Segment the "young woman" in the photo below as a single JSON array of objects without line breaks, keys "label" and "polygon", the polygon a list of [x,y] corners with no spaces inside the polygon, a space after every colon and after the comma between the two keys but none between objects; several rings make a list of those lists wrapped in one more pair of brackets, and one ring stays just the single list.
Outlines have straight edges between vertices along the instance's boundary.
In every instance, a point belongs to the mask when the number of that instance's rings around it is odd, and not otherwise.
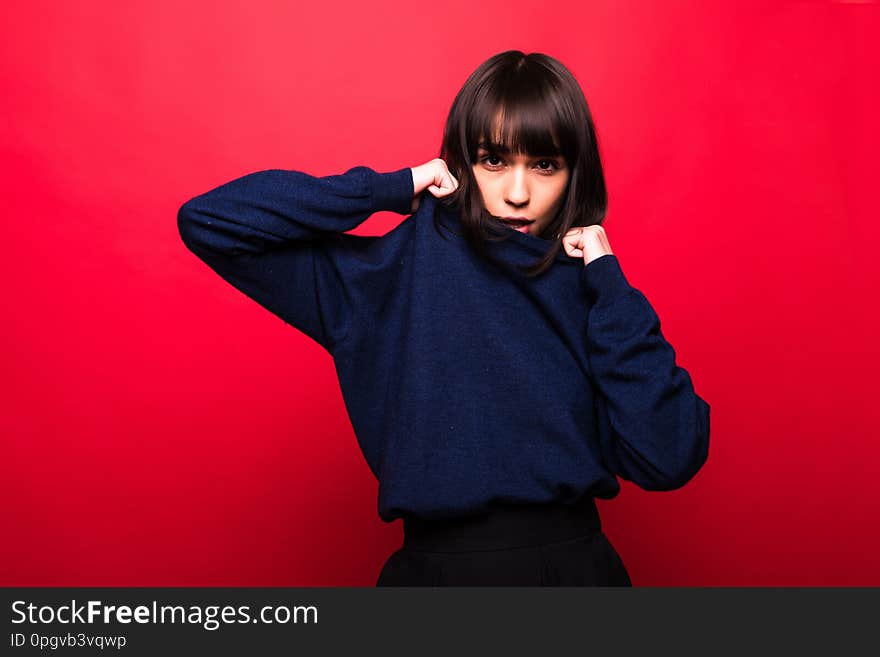
[{"label": "young woman", "polygon": [[[671,490],[687,484],[708,458],[709,409],[660,331],[660,320],[644,295],[629,284],[601,226],[606,211],[606,191],[594,127],[585,97],[570,71],[550,56],[508,50],[485,61],[465,82],[449,112],[439,158],[384,174],[362,165],[324,178],[281,168],[248,174],[192,199],[181,207],[177,222],[185,245],[233,286],[320,344],[333,356],[346,406],[364,457],[379,483],[378,514],[385,521],[403,518],[404,543],[384,564],[376,585],[631,585],[626,568],[602,530],[594,499],[617,496],[620,477],[648,490]],[[346,234],[378,210],[410,215],[383,237]]]}]

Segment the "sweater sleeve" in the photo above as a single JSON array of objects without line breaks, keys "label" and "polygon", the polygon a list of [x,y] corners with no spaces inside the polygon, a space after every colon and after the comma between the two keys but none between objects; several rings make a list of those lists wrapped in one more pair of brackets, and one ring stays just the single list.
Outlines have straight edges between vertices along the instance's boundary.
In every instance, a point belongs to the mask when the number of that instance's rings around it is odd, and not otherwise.
[{"label": "sweater sleeve", "polygon": [[708,455],[710,406],[696,394],[689,373],[675,364],[675,351],[662,335],[658,316],[644,295],[628,284],[615,255],[605,255],[587,264],[581,275],[588,294],[594,302],[588,318],[588,360],[598,392],[596,399],[601,451],[606,464],[618,475],[646,490],[673,490],[686,484],[704,464]]},{"label": "sweater sleeve", "polygon": [[375,238],[340,234],[357,226],[378,210],[409,214],[414,192],[411,168],[382,174],[361,165],[336,176],[316,177],[302,172],[276,169],[252,173],[228,182],[184,203],[178,212],[178,230],[186,247],[231,285],[333,353],[351,331],[355,315],[352,296],[346,286],[346,274],[357,269],[360,255]]}]

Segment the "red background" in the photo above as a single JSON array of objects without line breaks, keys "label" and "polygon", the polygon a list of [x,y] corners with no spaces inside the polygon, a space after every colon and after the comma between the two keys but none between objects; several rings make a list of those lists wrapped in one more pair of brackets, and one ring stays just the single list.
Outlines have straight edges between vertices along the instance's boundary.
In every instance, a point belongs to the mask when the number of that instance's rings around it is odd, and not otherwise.
[{"label": "red background", "polygon": [[[192,196],[251,171],[283,167],[325,176],[361,164],[386,172],[437,157],[445,114],[466,76],[490,55],[510,48],[550,53],[569,67],[583,86],[598,128],[611,198],[605,232],[630,281],[652,301],[679,361],[713,409],[709,463],[679,492],[647,493],[626,482],[616,500],[599,502],[605,528],[638,585],[880,585],[877,371],[877,226],[875,169],[879,7],[870,3],[606,3],[501,1],[432,3],[150,2],[6,2],[0,52],[4,283],[0,585],[373,585],[381,565],[402,540],[402,526],[382,523],[376,512],[377,485],[357,447],[328,353],[221,280],[182,245],[175,220],[178,207]],[[402,218],[381,212],[353,232],[382,235]]]}]

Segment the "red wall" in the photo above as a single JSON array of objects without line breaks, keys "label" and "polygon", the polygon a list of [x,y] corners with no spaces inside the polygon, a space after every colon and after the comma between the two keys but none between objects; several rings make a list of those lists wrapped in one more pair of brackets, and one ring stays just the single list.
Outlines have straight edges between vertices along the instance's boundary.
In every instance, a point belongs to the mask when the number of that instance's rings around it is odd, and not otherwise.
[{"label": "red wall", "polygon": [[[250,171],[283,167],[325,176],[362,163],[384,172],[435,158],[447,110],[464,78],[484,59],[507,48],[546,52],[566,63],[583,85],[600,133],[610,197],[606,231],[628,279],[652,301],[678,357],[713,410],[710,461],[686,488],[648,494],[627,483],[617,499],[599,503],[605,528],[638,585],[880,585],[878,504],[877,304],[877,134],[880,7],[875,3],[704,3],[450,2],[441,3],[328,3],[20,2],[6,7],[0,43],[0,128],[3,187],[2,458],[0,462],[0,585],[372,585],[385,558],[400,544],[402,527],[378,520],[377,485],[356,445],[328,353],[222,281],[182,245],[175,212],[190,197]],[[359,234],[383,234],[402,218],[383,212],[356,229]]]}]

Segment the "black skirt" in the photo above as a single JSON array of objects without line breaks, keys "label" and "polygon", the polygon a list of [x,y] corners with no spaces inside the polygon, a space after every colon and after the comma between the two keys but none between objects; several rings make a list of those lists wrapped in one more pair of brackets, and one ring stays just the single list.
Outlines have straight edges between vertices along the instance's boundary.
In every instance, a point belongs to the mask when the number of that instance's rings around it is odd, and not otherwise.
[{"label": "black skirt", "polygon": [[603,533],[594,498],[586,495],[574,504],[497,505],[487,514],[452,519],[430,520],[412,517],[404,518],[404,545],[387,558],[375,586],[632,586],[628,573],[619,555]]}]

